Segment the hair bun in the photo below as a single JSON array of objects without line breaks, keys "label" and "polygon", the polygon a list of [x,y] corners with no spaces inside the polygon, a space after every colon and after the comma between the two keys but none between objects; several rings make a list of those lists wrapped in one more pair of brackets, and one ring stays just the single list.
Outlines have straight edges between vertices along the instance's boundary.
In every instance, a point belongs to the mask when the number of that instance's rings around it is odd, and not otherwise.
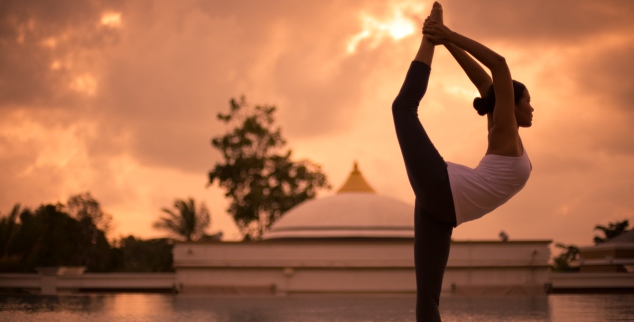
[{"label": "hair bun", "polygon": [[474,99],[473,104],[474,108],[475,108],[479,115],[483,116],[487,114],[489,111],[489,105],[486,99],[484,98],[478,97]]},{"label": "hair bun", "polygon": [[[483,97],[478,97],[473,100],[473,105],[479,115],[483,116],[494,111],[496,100],[494,88],[493,84],[491,84],[488,89],[487,94]],[[513,86],[514,102],[516,105],[524,95],[526,89],[525,85],[517,81],[513,80],[512,82]]]}]

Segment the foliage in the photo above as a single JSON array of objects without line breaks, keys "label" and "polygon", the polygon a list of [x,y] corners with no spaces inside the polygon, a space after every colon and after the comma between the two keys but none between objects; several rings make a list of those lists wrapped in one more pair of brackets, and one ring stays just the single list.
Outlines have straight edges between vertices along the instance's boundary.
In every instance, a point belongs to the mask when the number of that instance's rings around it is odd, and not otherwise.
[{"label": "foliage", "polygon": [[96,228],[106,233],[111,229],[112,221],[112,215],[103,212],[98,201],[93,198],[89,191],[85,193],[79,194],[70,197],[66,206],[67,211],[71,216],[79,221],[91,221]]},{"label": "foliage", "polygon": [[[562,252],[557,257],[553,258],[553,271],[564,272],[575,272],[579,271],[579,262],[580,256],[579,247],[572,245],[565,245],[557,242],[556,247],[562,249]],[[604,233],[604,237],[594,236],[594,244],[599,244],[608,241],[613,238],[618,236],[627,231],[627,228],[629,224],[628,220],[609,223],[608,226],[596,225],[594,230],[599,230]]]},{"label": "foliage", "polygon": [[217,163],[213,170],[209,172],[209,186],[216,182],[226,190],[225,196],[231,199],[229,211],[246,239],[259,238],[270,225],[285,212],[303,201],[314,198],[318,188],[330,188],[325,175],[319,166],[307,160],[291,161],[292,150],[283,151],[286,141],[282,138],[280,127],[274,127],[274,114],[277,107],[261,105],[250,107],[242,96],[240,100],[230,99],[230,113],[217,115],[218,120],[235,128],[229,132],[213,138],[212,145],[222,153],[225,163]]},{"label": "foliage", "polygon": [[170,239],[159,239],[143,240],[130,236],[117,241],[118,247],[111,247],[104,233],[111,225],[111,216],[102,211],[97,201],[88,192],[70,197],[67,204],[43,204],[34,211],[23,209],[17,203],[9,213],[0,217],[0,272],[34,272],[38,266],[86,266],[88,272],[168,272],[173,271],[172,253],[173,243]]},{"label": "foliage", "polygon": [[575,272],[579,271],[579,248],[574,245],[565,245],[561,243],[557,243],[555,247],[562,249],[563,251],[560,255],[554,258],[553,271],[562,272]]},{"label": "foliage", "polygon": [[191,198],[187,200],[176,199],[173,206],[178,211],[174,211],[168,208],[161,208],[166,215],[162,217],[154,223],[154,228],[165,230],[171,234],[178,238],[183,238],[187,241],[197,240],[205,235],[204,231],[210,224],[210,219],[209,212],[203,202],[197,211],[195,201]]},{"label": "foliage", "polygon": [[94,224],[88,219],[81,221],[76,220],[63,210],[63,204],[46,204],[40,206],[34,213],[27,209],[21,212],[14,237],[7,247],[6,255],[7,261],[2,262],[1,271],[12,271],[33,272],[37,266],[86,266],[88,271],[107,271],[110,257],[110,246],[103,231],[98,230],[94,232]]},{"label": "foliage", "polygon": [[165,238],[161,239],[154,239],[146,240],[138,239],[132,236],[129,236],[118,240],[119,247],[113,248],[112,255],[114,264],[113,271],[122,272],[170,272],[174,271],[173,266],[173,259],[172,255],[173,241]]},{"label": "foliage", "polygon": [[594,230],[599,230],[603,233],[604,237],[594,236],[594,244],[599,244],[608,241],[613,238],[618,236],[627,231],[627,227],[629,226],[629,222],[626,218],[626,220],[609,223],[608,226],[596,225]]},{"label": "foliage", "polygon": [[0,271],[4,271],[9,267],[16,266],[20,259],[18,255],[9,251],[11,251],[16,247],[13,243],[20,228],[20,226],[17,222],[20,212],[20,204],[16,204],[11,211],[6,217],[0,217],[0,249],[1,253],[0,262]]}]

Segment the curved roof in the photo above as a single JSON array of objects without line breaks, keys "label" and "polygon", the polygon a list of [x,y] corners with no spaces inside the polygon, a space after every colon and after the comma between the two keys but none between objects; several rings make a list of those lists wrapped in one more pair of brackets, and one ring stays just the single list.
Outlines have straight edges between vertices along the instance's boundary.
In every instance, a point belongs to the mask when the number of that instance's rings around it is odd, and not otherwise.
[{"label": "curved roof", "polygon": [[361,237],[413,238],[414,234],[413,206],[389,197],[377,195],[363,177],[355,163],[354,169],[345,183],[337,194],[321,199],[307,201],[291,209],[272,225],[270,231],[264,234],[263,239],[294,238]]}]

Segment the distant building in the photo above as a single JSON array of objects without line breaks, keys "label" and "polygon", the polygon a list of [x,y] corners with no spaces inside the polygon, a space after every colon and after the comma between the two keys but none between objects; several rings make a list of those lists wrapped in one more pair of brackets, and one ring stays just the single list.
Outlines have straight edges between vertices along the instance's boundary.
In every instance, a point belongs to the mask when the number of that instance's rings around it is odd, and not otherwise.
[{"label": "distant building", "polygon": [[594,246],[582,247],[579,248],[580,254],[580,271],[573,273],[552,273],[549,278],[551,287],[553,292],[560,293],[597,292],[634,292],[634,231],[630,230],[606,242]]},{"label": "distant building", "polygon": [[[356,164],[347,180],[335,195],[302,203],[285,213],[263,237],[263,241],[247,242],[189,242],[177,243],[174,248],[174,262],[177,288],[184,293],[273,293],[277,294],[339,292],[388,293],[416,292],[413,253],[413,206],[385,196],[378,195],[367,182]],[[551,240],[492,241],[453,241],[443,284],[443,292],[455,294],[544,294],[548,277]]]},{"label": "distant building", "polygon": [[580,272],[627,272],[634,273],[634,230],[630,230],[606,242],[593,246],[579,248],[581,258],[580,263]]}]

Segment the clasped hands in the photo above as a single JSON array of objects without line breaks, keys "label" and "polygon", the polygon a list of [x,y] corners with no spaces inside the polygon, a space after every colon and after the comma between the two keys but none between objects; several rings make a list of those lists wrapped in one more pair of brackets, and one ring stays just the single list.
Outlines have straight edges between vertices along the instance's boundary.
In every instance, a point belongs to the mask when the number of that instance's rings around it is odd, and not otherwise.
[{"label": "clasped hands", "polygon": [[436,45],[444,44],[451,41],[448,39],[451,37],[452,31],[441,22],[431,20],[428,16],[425,20],[423,30],[424,37],[429,40]]}]

